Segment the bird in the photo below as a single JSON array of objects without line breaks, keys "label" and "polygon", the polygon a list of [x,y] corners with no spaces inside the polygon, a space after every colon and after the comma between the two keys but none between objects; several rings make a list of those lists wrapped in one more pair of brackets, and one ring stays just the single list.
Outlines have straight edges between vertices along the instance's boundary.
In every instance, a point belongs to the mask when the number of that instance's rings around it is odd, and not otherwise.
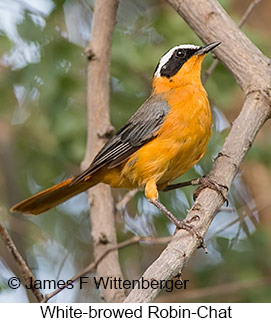
[{"label": "bird", "polygon": [[[99,183],[105,183],[114,188],[143,189],[146,198],[171,220],[179,228],[188,230],[191,226],[175,217],[159,200],[159,191],[166,191],[179,185],[170,183],[182,175],[195,165],[204,156],[211,134],[212,118],[210,106],[206,92],[201,81],[201,70],[203,58],[211,51],[215,49],[222,42],[216,41],[203,46],[184,44],[173,47],[162,56],[155,69],[152,81],[152,90],[149,97],[130,118],[105,144],[88,167],[80,174],[67,179],[26,199],[12,207],[10,211],[37,215],[50,209]],[[217,185],[210,183],[210,188],[216,189]]]}]

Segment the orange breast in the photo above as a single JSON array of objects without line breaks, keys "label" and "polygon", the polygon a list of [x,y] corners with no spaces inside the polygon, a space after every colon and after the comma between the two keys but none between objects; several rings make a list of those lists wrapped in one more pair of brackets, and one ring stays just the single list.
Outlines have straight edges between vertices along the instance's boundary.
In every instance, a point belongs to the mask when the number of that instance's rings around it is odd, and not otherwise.
[{"label": "orange breast", "polygon": [[175,90],[168,94],[167,99],[171,109],[164,122],[157,134],[157,137],[145,145],[136,152],[124,163],[118,169],[118,174],[119,180],[113,185],[113,177],[116,182],[116,170],[114,171],[115,175],[110,178],[110,186],[133,187],[143,187],[149,180],[154,178],[159,185],[165,184],[180,176],[193,166],[204,155],[211,133],[211,113],[205,90],[201,87],[194,87],[190,85]]}]

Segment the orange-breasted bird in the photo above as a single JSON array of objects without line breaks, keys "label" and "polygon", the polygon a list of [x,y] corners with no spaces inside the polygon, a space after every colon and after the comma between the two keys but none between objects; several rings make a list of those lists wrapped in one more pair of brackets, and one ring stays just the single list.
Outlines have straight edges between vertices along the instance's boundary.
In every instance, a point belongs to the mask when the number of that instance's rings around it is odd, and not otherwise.
[{"label": "orange-breasted bird", "polygon": [[68,179],[45,190],[13,206],[11,210],[35,215],[46,211],[99,183],[104,183],[116,188],[143,188],[147,199],[168,216],[173,223],[180,228],[186,228],[184,223],[176,218],[158,199],[158,190],[166,190],[172,181],[183,174],[199,161],[205,153],[211,133],[211,127],[212,121],[211,112],[206,92],[201,82],[201,67],[204,56],[220,44],[220,42],[214,42],[205,46],[185,45],[176,46],[169,50],[160,60],[154,72],[152,84],[152,92],[150,96],[120,130],[107,142],[96,156],[88,168],[79,175]]}]

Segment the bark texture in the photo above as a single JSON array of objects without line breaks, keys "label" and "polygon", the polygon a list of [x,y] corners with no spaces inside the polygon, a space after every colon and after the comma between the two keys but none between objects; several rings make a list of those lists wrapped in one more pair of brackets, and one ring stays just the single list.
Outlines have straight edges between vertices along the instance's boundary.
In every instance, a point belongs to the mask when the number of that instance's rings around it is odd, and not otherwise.
[{"label": "bark texture", "polygon": [[[245,156],[252,144],[258,132],[271,114],[271,73],[270,60],[262,54],[259,50],[239,29],[216,0],[166,0],[177,11],[205,43],[216,41],[222,41],[221,45],[214,50],[215,54],[232,73],[245,95],[244,105],[239,115],[235,121],[222,149],[215,162],[209,175],[211,179],[222,185],[230,186]],[[143,274],[144,279],[150,279],[164,280],[171,279],[176,275],[181,273],[185,265],[199,245],[199,240],[187,232],[180,230],[175,235],[173,239],[155,262]],[[205,188],[200,193],[193,206],[187,215],[186,220],[192,220],[197,232],[204,236],[210,225],[213,218],[223,203],[223,197],[215,191]],[[159,289],[133,289],[124,302],[150,302],[158,295]]]},{"label": "bark texture", "polygon": [[[108,0],[97,0],[95,4],[90,45],[86,50],[85,53],[89,60],[88,73],[88,134],[86,155],[81,167],[85,169],[101,148],[114,130],[110,122],[109,115],[110,79],[110,60],[112,36],[114,30],[118,5],[119,0],[106,1]],[[91,212],[90,213],[94,246],[94,258],[97,259],[104,253],[106,249],[117,244],[115,224],[115,212],[114,203],[110,187],[103,184],[99,184],[88,191]],[[97,277],[104,277],[112,276],[117,278],[122,277],[122,274],[118,259],[118,250],[114,250],[107,255],[97,266]],[[125,296],[123,290],[105,289],[101,289],[101,297],[108,302],[121,302]]]}]

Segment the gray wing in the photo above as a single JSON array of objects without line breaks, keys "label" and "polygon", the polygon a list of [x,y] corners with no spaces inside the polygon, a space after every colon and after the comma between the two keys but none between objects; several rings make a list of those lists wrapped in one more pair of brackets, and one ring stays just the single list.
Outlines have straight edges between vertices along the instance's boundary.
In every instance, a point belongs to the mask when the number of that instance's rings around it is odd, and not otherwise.
[{"label": "gray wing", "polygon": [[120,164],[128,158],[133,153],[146,143],[152,140],[164,121],[165,117],[170,109],[167,102],[159,96],[152,96],[142,104],[142,105],[128,121],[104,146],[96,156],[90,166],[81,174],[74,178],[74,182],[80,181],[92,173],[99,168],[108,164],[108,168],[112,168]]}]

